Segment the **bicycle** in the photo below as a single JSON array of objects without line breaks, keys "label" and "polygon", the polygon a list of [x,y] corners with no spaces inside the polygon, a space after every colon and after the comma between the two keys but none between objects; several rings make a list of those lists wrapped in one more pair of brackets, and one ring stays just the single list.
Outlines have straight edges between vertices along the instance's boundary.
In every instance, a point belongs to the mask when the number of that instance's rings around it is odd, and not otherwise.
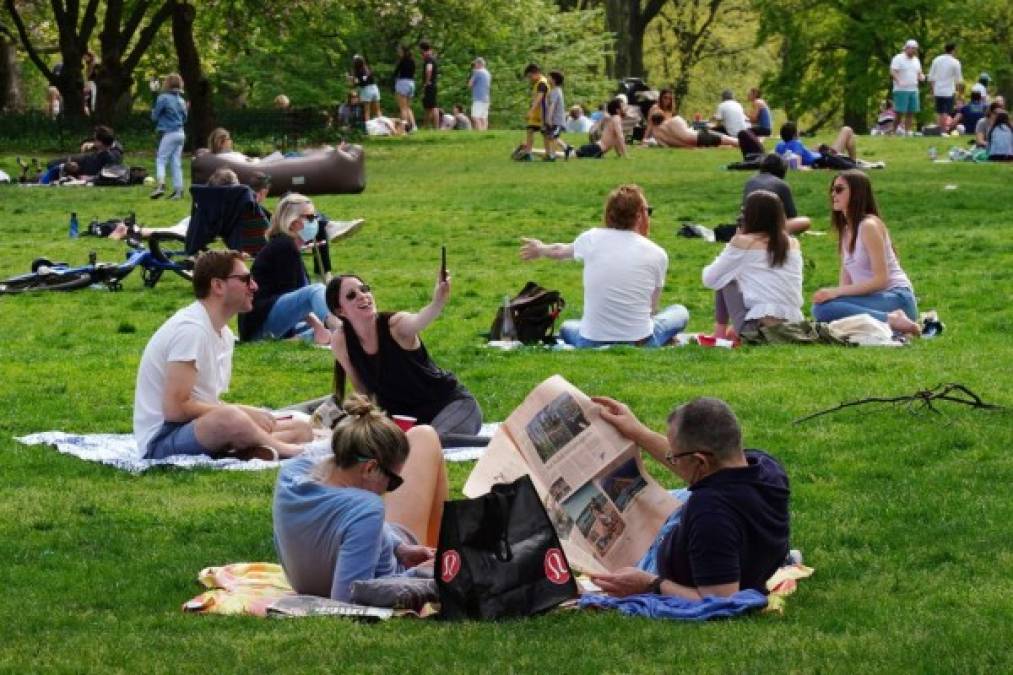
[{"label": "bicycle", "polygon": [[166,271],[170,271],[192,282],[193,261],[184,254],[185,237],[171,232],[156,232],[150,237],[147,249],[142,248],[135,242],[128,242],[127,259],[122,263],[99,263],[95,252],[90,252],[88,264],[74,267],[64,262],[53,262],[45,258],[37,258],[31,263],[31,273],[19,275],[0,281],[0,295],[42,291],[70,291],[99,284],[104,285],[110,292],[122,290],[122,280],[138,267],[145,287],[153,289]]}]

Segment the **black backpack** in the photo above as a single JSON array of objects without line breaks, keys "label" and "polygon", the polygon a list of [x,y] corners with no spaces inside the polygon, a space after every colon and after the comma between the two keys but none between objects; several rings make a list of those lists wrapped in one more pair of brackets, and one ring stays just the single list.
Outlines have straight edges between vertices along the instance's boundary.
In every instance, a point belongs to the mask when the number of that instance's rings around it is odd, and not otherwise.
[{"label": "black backpack", "polygon": [[[552,341],[556,319],[566,304],[559,291],[546,289],[535,282],[529,281],[509,303],[509,307],[517,335],[517,339],[526,344]],[[490,340],[502,340],[501,327],[502,329],[504,306],[498,309],[490,330]]]}]

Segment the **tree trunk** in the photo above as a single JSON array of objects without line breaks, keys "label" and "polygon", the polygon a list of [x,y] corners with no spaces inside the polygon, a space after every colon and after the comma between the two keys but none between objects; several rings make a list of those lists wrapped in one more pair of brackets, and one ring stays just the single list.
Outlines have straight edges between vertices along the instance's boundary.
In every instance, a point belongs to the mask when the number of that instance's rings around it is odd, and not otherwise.
[{"label": "tree trunk", "polygon": [[188,93],[190,103],[187,130],[192,147],[201,147],[216,124],[210,83],[202,70],[199,52],[194,39],[193,25],[196,15],[196,8],[191,3],[178,1],[173,3],[172,24],[173,40],[185,89]]},{"label": "tree trunk", "polygon": [[109,58],[103,49],[103,58],[96,77],[97,93],[95,107],[95,123],[113,126],[129,111],[132,103],[132,95],[131,91],[133,84],[131,73],[125,70],[119,58]]},{"label": "tree trunk", "polygon": [[24,108],[24,95],[16,51],[16,44],[5,36],[0,35],[0,111],[18,111]]},{"label": "tree trunk", "polygon": [[627,76],[630,71],[630,44],[631,36],[628,30],[629,17],[633,10],[631,4],[639,4],[639,0],[635,3],[627,0],[606,0],[605,7],[605,20],[607,29],[614,35],[614,58],[607,64],[610,77],[617,79]]},{"label": "tree trunk", "polygon": [[870,93],[865,86],[867,74],[871,65],[869,57],[870,52],[866,49],[853,49],[848,51],[845,57],[842,100],[843,100],[843,121],[845,125],[850,126],[857,134],[864,134],[868,132],[868,116]]}]

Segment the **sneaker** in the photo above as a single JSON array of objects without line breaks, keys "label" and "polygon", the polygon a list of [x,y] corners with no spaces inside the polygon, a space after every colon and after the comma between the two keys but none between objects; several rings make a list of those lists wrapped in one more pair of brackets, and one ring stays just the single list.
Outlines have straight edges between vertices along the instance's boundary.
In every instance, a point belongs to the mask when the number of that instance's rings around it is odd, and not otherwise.
[{"label": "sneaker", "polygon": [[150,199],[158,199],[165,194],[165,189],[164,185],[159,185],[150,195]]},{"label": "sneaker", "polygon": [[531,153],[527,153],[517,157],[518,161],[526,161],[528,162],[533,161],[533,156]]},{"label": "sneaker", "polygon": [[556,160],[556,156],[554,155],[545,155],[542,159],[542,161],[547,162],[555,162]]},{"label": "sneaker", "polygon": [[567,145],[564,151],[564,161],[568,160],[575,151],[575,147],[571,145]]},{"label": "sneaker", "polygon": [[330,241],[348,236],[359,230],[364,223],[365,219],[360,218],[349,221],[328,221],[325,227],[325,231],[328,241]]},{"label": "sneaker", "polygon": [[936,311],[932,310],[923,314],[921,318],[921,336],[925,339],[931,339],[943,333],[945,326],[939,319]]},{"label": "sneaker", "polygon": [[181,200],[183,197],[183,193],[181,189],[176,189],[167,199],[174,200]]}]

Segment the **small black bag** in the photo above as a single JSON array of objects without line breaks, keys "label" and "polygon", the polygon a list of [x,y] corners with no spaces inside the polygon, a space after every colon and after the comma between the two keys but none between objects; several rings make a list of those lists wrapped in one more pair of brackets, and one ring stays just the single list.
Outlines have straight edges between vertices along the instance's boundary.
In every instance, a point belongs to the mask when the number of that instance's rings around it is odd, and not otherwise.
[{"label": "small black bag", "polygon": [[[528,281],[517,296],[510,301],[509,305],[518,340],[526,344],[532,344],[540,342],[551,342],[554,332],[555,322],[566,303],[558,291],[546,289],[535,282]],[[490,340],[502,340],[503,307],[500,306],[490,329]]]},{"label": "small black bag", "polygon": [[436,558],[436,577],[441,606],[440,617],[448,619],[490,619],[527,616],[542,612],[578,595],[576,584],[554,528],[529,477],[525,476],[512,483],[494,485],[491,492],[475,499],[446,502],[444,509]]},{"label": "small black bag", "polygon": [[130,170],[127,166],[120,164],[103,166],[95,180],[95,184],[99,186],[126,186],[130,184]]}]

